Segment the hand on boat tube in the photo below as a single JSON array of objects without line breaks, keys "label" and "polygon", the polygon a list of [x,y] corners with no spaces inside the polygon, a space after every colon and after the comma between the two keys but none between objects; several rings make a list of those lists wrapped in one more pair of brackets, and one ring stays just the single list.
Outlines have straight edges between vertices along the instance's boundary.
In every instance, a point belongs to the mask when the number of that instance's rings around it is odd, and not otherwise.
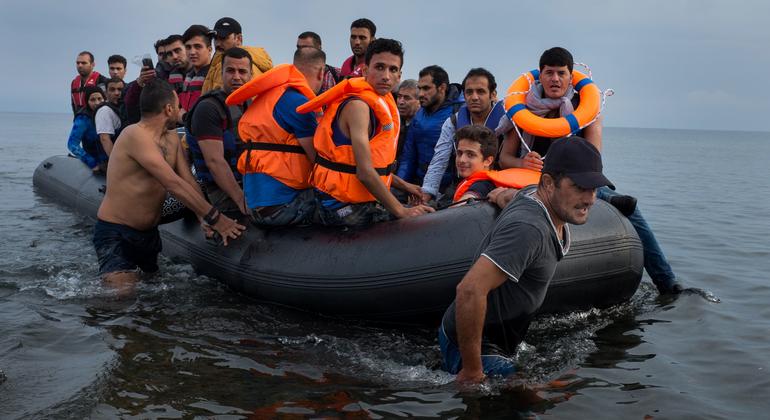
[{"label": "hand on boat tube", "polygon": [[404,182],[402,186],[403,191],[410,195],[408,198],[409,204],[424,204],[422,197],[423,193],[421,189],[418,185],[406,182]]},{"label": "hand on boat tube", "polygon": [[538,171],[542,171],[543,165],[543,160],[541,156],[536,152],[530,151],[522,160],[522,168],[530,169]]},{"label": "hand on boat tube", "polygon": [[403,213],[397,217],[401,218],[405,218],[416,217],[425,214],[435,212],[435,209],[426,205],[421,204],[411,207],[405,207]]},{"label": "hand on boat tube", "polygon": [[412,206],[422,204],[427,204],[433,198],[430,194],[419,191],[421,192],[418,194],[410,194],[408,198],[408,204]]},{"label": "hand on boat tube", "polygon": [[246,228],[245,226],[241,225],[234,220],[221,213],[217,221],[212,225],[209,226],[221,236],[224,246],[228,246],[228,239],[235,239],[239,237]]}]

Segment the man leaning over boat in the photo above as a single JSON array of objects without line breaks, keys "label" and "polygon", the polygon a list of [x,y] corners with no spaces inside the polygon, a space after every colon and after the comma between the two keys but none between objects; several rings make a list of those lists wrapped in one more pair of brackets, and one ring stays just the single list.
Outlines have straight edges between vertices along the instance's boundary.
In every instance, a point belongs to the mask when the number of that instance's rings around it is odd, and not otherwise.
[{"label": "man leaning over boat", "polygon": [[130,293],[139,277],[139,271],[150,273],[158,270],[157,258],[161,248],[161,239],[157,228],[161,215],[161,209],[168,190],[198,216],[206,230],[212,229],[221,235],[226,246],[229,239],[237,238],[245,228],[219,212],[205,200],[190,170],[190,166],[184,155],[180,140],[174,129],[180,114],[179,99],[171,86],[166,81],[155,79],[146,84],[140,96],[141,120],[123,130],[120,141],[115,144],[107,171],[106,193],[98,209],[93,241],[100,266],[99,271],[105,282],[117,288],[121,294]]},{"label": "man leaning over boat", "polygon": [[445,312],[439,331],[439,342],[442,354],[442,367],[450,373],[457,374],[458,383],[474,383],[482,381],[486,375],[507,376],[514,372],[514,363],[511,358],[528,330],[531,318],[543,302],[557,264],[570,249],[570,232],[567,224],[584,224],[596,197],[596,189],[602,186],[613,186],[602,173],[601,156],[595,147],[581,137],[554,141],[537,186],[524,187],[503,210],[490,231],[483,240],[474,263],[457,287],[455,300]]}]

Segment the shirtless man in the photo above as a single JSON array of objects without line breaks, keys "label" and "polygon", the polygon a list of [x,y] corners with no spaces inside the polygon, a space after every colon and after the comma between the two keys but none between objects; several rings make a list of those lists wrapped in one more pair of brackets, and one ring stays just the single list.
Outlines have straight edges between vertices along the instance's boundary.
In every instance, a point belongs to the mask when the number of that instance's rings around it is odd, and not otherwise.
[{"label": "shirtless man", "polygon": [[112,150],[107,176],[107,191],[98,211],[93,240],[100,265],[100,274],[107,284],[117,288],[120,295],[130,293],[139,277],[138,269],[150,273],[158,270],[157,256],[161,249],[161,241],[157,227],[161,214],[162,205],[167,191],[173,194],[203,221],[204,230],[208,233],[212,229],[221,235],[225,246],[229,239],[237,238],[245,228],[219,212],[205,200],[191,172],[174,128],[179,117],[179,100],[171,85],[162,80],[155,79],[148,82],[141,93],[140,104],[142,115],[140,122],[126,128]]}]

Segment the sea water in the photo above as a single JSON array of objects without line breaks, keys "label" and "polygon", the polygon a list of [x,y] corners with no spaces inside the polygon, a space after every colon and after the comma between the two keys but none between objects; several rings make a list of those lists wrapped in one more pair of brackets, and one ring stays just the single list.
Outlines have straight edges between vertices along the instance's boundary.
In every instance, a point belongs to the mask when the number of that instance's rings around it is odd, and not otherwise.
[{"label": "sea water", "polygon": [[191,266],[162,259],[160,274],[142,283],[133,299],[119,300],[98,281],[89,221],[33,193],[32,174],[38,163],[50,155],[64,154],[72,119],[68,114],[0,114],[0,418],[277,418],[330,417],[397,418],[402,417],[481,418],[550,416],[554,418],[762,418],[770,407],[770,224],[765,216],[770,205],[770,133],[605,128],[603,153],[607,175],[622,193],[635,195],[682,284],[711,292],[710,300],[696,294],[660,298],[646,276],[632,300],[613,308],[537,318],[517,356],[521,370],[515,378],[461,391],[453,382],[453,376],[441,371],[435,330],[428,328],[394,328],[325,318],[260,304],[194,272]]}]

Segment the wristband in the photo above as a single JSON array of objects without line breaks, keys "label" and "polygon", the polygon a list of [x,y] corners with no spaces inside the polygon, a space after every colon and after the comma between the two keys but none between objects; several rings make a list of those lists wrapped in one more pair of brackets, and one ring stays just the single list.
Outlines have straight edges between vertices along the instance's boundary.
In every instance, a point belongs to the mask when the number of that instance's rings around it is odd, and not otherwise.
[{"label": "wristband", "polygon": [[213,225],[217,223],[221,214],[217,208],[213,206],[212,206],[211,210],[203,217],[204,222],[208,224],[209,225]]}]

